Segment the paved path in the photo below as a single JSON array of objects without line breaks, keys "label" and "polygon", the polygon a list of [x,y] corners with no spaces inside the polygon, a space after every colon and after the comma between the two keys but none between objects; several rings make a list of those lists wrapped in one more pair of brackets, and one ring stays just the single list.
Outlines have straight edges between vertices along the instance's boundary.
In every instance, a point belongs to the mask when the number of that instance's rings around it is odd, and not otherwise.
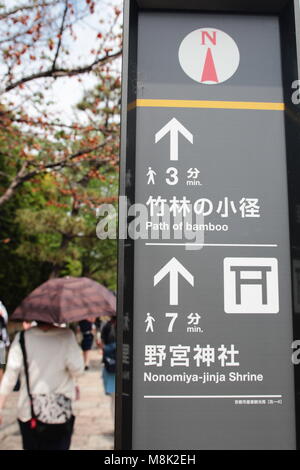
[{"label": "paved path", "polygon": [[[101,359],[98,351],[92,351],[91,358],[91,369],[85,372],[78,382],[80,387],[80,400],[75,403],[74,409],[76,416],[75,431],[73,437],[71,450],[113,450],[114,440],[113,420],[111,414],[111,398],[104,394],[102,382],[100,378]],[[0,426],[0,450],[22,450],[21,439],[16,421],[16,406],[18,398],[18,392],[13,392],[6,403],[5,409],[3,413],[4,421],[2,426]]]}]

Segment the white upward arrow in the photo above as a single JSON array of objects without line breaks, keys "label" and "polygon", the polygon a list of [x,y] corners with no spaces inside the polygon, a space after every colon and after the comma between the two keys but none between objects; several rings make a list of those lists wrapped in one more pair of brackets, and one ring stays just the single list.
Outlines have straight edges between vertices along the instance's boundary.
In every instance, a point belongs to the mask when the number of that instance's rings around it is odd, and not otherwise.
[{"label": "white upward arrow", "polygon": [[164,136],[170,133],[170,161],[178,161],[178,148],[179,132],[193,145],[193,135],[175,118],[173,118],[159,131],[155,135],[155,143],[159,142]]},{"label": "white upward arrow", "polygon": [[170,305],[178,305],[178,295],[179,273],[183,276],[190,285],[194,286],[194,277],[174,256],[154,277],[154,286],[156,286],[166,275],[170,274],[170,293],[169,295]]}]

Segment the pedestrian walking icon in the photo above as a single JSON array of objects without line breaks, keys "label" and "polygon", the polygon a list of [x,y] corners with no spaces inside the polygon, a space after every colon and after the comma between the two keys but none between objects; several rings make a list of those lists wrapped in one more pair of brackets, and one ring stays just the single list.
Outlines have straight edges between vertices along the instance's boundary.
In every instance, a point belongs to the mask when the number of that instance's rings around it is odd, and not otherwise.
[{"label": "pedestrian walking icon", "polygon": [[150,166],[148,169],[147,175],[146,175],[148,178],[147,184],[149,184],[147,185],[151,184],[155,185],[155,177],[157,174]]},{"label": "pedestrian walking icon", "polygon": [[208,27],[193,31],[186,36],[181,43],[179,50],[179,62],[184,72],[192,79],[201,84],[214,85],[224,82],[233,76],[239,67],[240,55],[238,47],[233,38],[223,31],[213,28]]},{"label": "pedestrian walking icon", "polygon": [[155,320],[154,317],[152,317],[150,313],[147,313],[147,316],[145,321],[146,325],[146,332],[151,331],[149,332],[153,332],[154,330],[154,324]]},{"label": "pedestrian walking icon", "polygon": [[266,313],[273,314],[278,313],[279,309],[278,276],[278,263],[276,258],[225,258],[224,263],[224,308],[226,313],[236,313],[245,314]]}]

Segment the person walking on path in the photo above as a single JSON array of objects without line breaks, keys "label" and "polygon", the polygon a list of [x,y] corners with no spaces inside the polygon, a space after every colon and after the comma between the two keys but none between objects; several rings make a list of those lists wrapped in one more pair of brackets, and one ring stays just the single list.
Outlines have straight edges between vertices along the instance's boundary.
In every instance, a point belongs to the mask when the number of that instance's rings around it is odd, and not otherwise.
[{"label": "person walking on path", "polygon": [[91,319],[86,319],[79,322],[79,328],[82,335],[81,348],[82,348],[84,360],[85,370],[89,370],[90,351],[91,351],[93,345],[94,337],[93,331],[94,327],[94,319],[90,318]]},{"label": "person walking on path", "polygon": [[18,406],[18,420],[22,436],[23,450],[69,450],[75,419],[72,412],[72,402],[76,396],[75,378],[83,373],[84,367],[81,351],[76,341],[74,333],[70,329],[57,327],[53,325],[39,322],[37,326],[17,334],[10,348],[6,369],[0,388],[0,425],[2,421],[1,413],[7,397],[12,391],[20,374],[21,383]]},{"label": "person walking on path", "polygon": [[104,388],[106,395],[111,395],[111,405],[112,415],[114,419],[115,397],[115,386],[116,364],[116,316],[114,316],[103,326],[101,336],[101,342],[100,347],[102,347],[103,353],[103,361],[104,365],[102,375]]}]

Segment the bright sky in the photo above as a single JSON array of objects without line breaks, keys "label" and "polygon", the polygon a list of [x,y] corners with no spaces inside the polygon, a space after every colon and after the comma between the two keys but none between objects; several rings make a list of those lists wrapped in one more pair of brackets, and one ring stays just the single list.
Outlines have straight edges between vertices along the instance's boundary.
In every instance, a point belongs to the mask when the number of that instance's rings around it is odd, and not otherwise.
[{"label": "bright sky", "polygon": [[[52,88],[51,99],[57,104],[53,107],[60,111],[61,110],[69,118],[74,112],[74,107],[80,100],[84,91],[93,87],[97,82],[96,78],[91,74],[86,74],[81,76],[82,81],[79,83],[77,78],[68,78],[57,80]],[[101,3],[101,9],[97,9],[95,14],[86,19],[80,23],[76,30],[76,33],[78,38],[76,42],[76,54],[81,57],[83,63],[86,63],[84,57],[91,57],[90,51],[95,45],[95,40],[97,32],[99,32],[99,18],[107,19],[111,13],[111,4],[121,8],[122,4],[121,0],[98,0],[98,7]],[[120,67],[120,59],[116,63],[116,67]],[[76,111],[76,115],[84,114]]]},{"label": "bright sky", "polygon": [[[101,43],[97,38],[98,33],[107,29],[109,22],[109,18],[113,17],[113,5],[122,9],[122,0],[95,0],[96,4],[95,13],[86,17],[79,22],[74,30],[77,37],[76,42],[70,43],[70,53],[69,58],[70,62],[77,65],[86,65],[93,61],[93,56],[90,51]],[[47,97],[49,113],[53,113],[59,115],[66,123],[70,122],[75,113],[78,120],[84,120],[85,113],[76,110],[75,106],[81,99],[85,90],[92,88],[97,82],[96,78],[91,74],[84,74],[80,76],[82,82],[79,82],[77,77],[71,78],[61,78],[54,81],[49,81],[51,84],[49,90],[42,90]],[[24,0],[9,0],[3,1],[2,2],[10,9],[21,4],[27,2]],[[32,90],[40,90],[43,81],[39,80],[35,82],[29,82],[27,86]],[[20,102],[22,94],[19,89],[14,92],[14,98],[15,102]],[[85,4],[85,0],[77,0],[72,2],[79,9],[81,4]],[[119,58],[115,63],[116,68],[120,68],[121,61]],[[35,109],[30,110],[35,114]],[[100,24],[100,20],[103,20],[103,24]]]},{"label": "bright sky", "polygon": [[[76,78],[64,78],[57,80],[53,86],[50,95],[50,99],[57,104],[52,105],[52,109],[63,113],[66,119],[70,119],[74,112],[79,119],[83,119],[85,114],[74,109],[76,104],[82,98],[84,91],[92,88],[97,82],[96,78],[91,74],[85,74],[81,76],[81,82]],[[83,63],[86,63],[85,57],[91,57],[90,51],[95,45],[95,40],[97,32],[99,32],[99,18],[107,20],[111,12],[111,4],[122,8],[122,4],[121,0],[97,0],[98,6],[101,4],[101,9],[98,8],[94,14],[82,21],[75,31],[78,38],[76,42],[76,55],[81,57]],[[116,67],[120,67],[121,59],[116,62]],[[76,58],[74,52],[74,59]]]}]

